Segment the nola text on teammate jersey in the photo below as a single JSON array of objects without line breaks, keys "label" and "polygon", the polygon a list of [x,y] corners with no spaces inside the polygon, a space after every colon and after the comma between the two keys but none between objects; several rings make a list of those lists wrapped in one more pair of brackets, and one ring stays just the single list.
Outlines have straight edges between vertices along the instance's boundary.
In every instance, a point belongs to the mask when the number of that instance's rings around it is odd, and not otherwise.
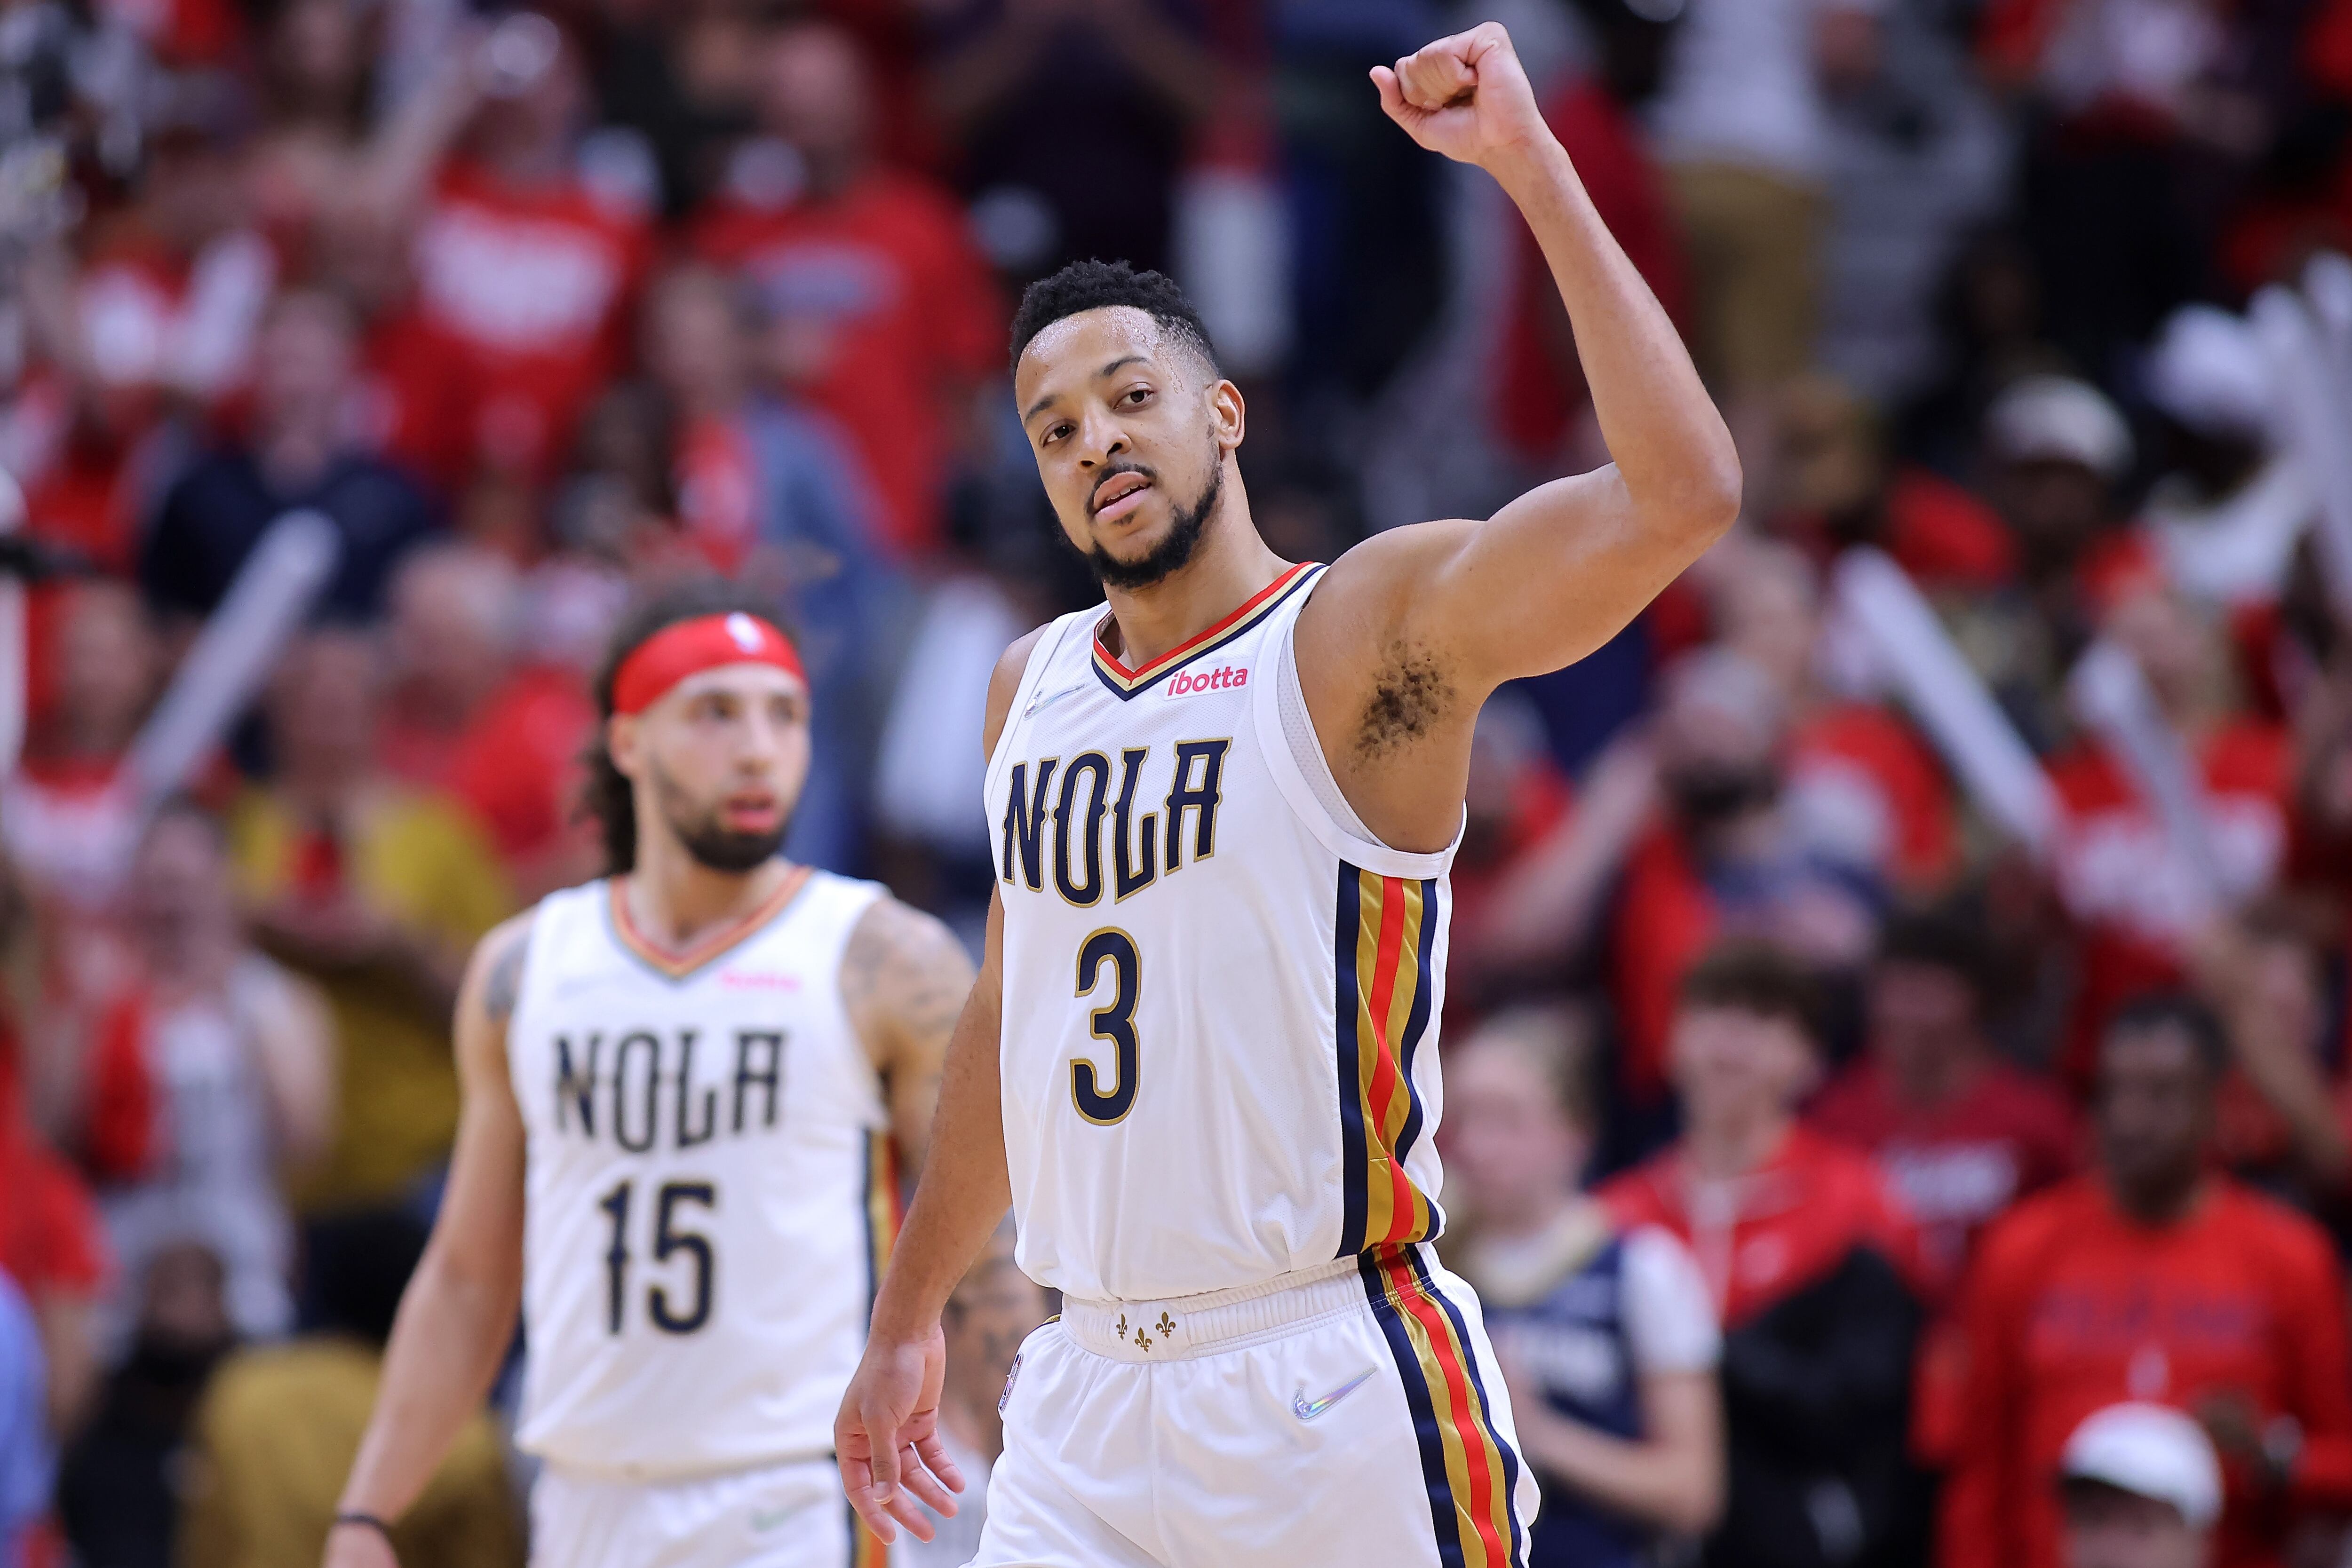
[{"label": "nola text on teammate jersey", "polygon": [[[586,1032],[579,1044],[562,1032],[554,1037],[556,1131],[561,1134],[611,1139],[622,1151],[649,1153],[667,1131],[674,1148],[683,1150],[709,1142],[723,1134],[733,1137],[772,1129],[777,1125],[786,1036],[781,1030],[734,1030],[731,1073],[723,1051],[704,1055],[705,1062],[719,1069],[715,1082],[695,1071],[700,1031],[687,1026],[665,1033],[639,1027],[610,1038],[601,1031]],[[672,1113],[666,1128],[661,1113],[666,1100]]]}]

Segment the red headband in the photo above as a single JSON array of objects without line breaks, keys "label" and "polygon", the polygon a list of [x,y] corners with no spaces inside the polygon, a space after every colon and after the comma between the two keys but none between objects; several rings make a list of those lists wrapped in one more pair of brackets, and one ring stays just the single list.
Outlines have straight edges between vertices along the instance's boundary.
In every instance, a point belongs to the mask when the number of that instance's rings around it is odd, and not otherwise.
[{"label": "red headband", "polygon": [[631,716],[641,712],[686,678],[709,669],[740,664],[761,664],[782,670],[806,685],[805,670],[793,645],[776,627],[758,616],[740,612],[712,614],[673,623],[648,638],[623,660],[613,681],[614,713]]}]

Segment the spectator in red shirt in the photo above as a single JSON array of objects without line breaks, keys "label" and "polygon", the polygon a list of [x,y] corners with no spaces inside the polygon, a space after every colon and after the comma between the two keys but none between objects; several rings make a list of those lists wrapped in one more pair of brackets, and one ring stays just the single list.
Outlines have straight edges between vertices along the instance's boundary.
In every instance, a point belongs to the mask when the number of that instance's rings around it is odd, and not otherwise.
[{"label": "spectator in red shirt", "polygon": [[849,37],[828,25],[787,26],[768,47],[762,121],[770,135],[794,151],[804,176],[799,189],[761,190],[741,180],[702,217],[694,237],[706,257],[745,271],[764,297],[779,365],[849,432],[878,493],[878,545],[905,556],[938,549],[943,534],[942,489],[953,451],[982,430],[978,389],[1003,371],[1002,314],[989,275],[950,195],[919,176],[882,166],[872,156],[873,108],[866,72]]},{"label": "spectator in red shirt", "polygon": [[1682,1141],[1601,1192],[1620,1226],[1664,1225],[1691,1246],[1715,1295],[1726,1332],[1722,1370],[1729,1447],[1728,1506],[1706,1557],[1712,1568],[1916,1563],[1925,1520],[1904,1446],[1917,1310],[1908,1222],[1868,1157],[1803,1128],[1793,1109],[1818,1073],[1817,1004],[1805,971],[1772,947],[1736,943],[1714,950],[1683,979],[1672,1035],[1672,1068],[1686,1125]]},{"label": "spectator in red shirt", "polygon": [[1664,706],[1654,730],[1659,810],[1643,832],[1627,837],[1610,928],[1614,989],[1626,1046],[1622,1069],[1626,1089],[1637,1099],[1654,1094],[1665,1059],[1678,979],[1714,937],[1724,933],[1759,936],[1823,968],[1843,968],[1866,958],[1874,930],[1876,886],[1869,867],[1853,861],[1850,846],[1822,836],[1822,823],[1795,810],[1789,785],[1789,719],[1785,697],[1754,661],[1716,646],[1688,656],[1668,674]]},{"label": "spectator in red shirt", "polygon": [[2017,578],[2019,541],[1984,497],[1919,464],[1895,456],[1876,410],[1855,391],[1832,377],[1813,373],[1784,386],[1776,403],[1784,508],[1771,522],[1775,533],[1800,545],[1821,563],[1852,545],[1874,545],[1886,551],[1930,597],[1971,596],[2008,587]]},{"label": "spectator in red shirt", "polygon": [[380,350],[415,384],[405,397],[461,392],[469,412],[457,451],[428,454],[438,476],[462,478],[481,465],[497,472],[545,477],[570,451],[572,432],[585,405],[625,359],[631,305],[651,250],[645,193],[582,175],[578,141],[589,106],[582,66],[571,43],[546,19],[526,14],[509,18],[482,57],[495,64],[476,73],[488,84],[457,157],[446,167],[416,229],[412,259],[416,299],[406,347]]},{"label": "spectator in red shirt", "polygon": [[415,786],[452,794],[469,806],[497,848],[513,883],[529,894],[593,876],[599,853],[574,810],[586,776],[579,759],[595,726],[594,710],[578,670],[524,656],[525,609],[519,576],[507,559],[478,546],[453,543],[425,547],[405,559],[393,580],[389,632],[394,671],[379,741],[387,772]]},{"label": "spectator in red shirt", "polygon": [[99,1380],[93,1325],[98,1300],[110,1272],[100,1219],[85,1184],[35,1129],[24,1103],[18,1036],[13,1025],[0,1019],[0,1269],[16,1281],[33,1310],[48,1370],[47,1402],[52,1430],[68,1432],[83,1416]]},{"label": "spectator in red shirt", "polygon": [[1801,823],[1803,836],[1841,861],[1866,867],[1886,883],[1925,889],[1948,883],[1958,856],[1956,812],[1943,768],[1924,740],[1888,706],[1846,696],[1823,679],[1821,591],[1815,568],[1795,546],[1757,538],[1717,550],[1709,601],[1721,643],[1771,676],[1788,713],[1786,810]]},{"label": "spectator in red shirt", "polygon": [[2000,1058],[1984,1030],[1990,959],[1976,920],[1958,908],[1891,918],[1866,986],[1866,1051],[1829,1084],[1808,1110],[1814,1129],[1871,1153],[1919,1228],[1921,1261],[1937,1295],[1956,1286],[1979,1229],[2017,1200],[2073,1173],[2079,1162],[2079,1138],[2071,1108],[2055,1089]]},{"label": "spectator in red shirt", "polygon": [[2198,941],[2193,965],[2200,994],[2210,999],[2226,1028],[2233,1061],[2218,1092],[2215,1155],[2223,1168],[2312,1212],[2340,1233],[2352,1211],[2352,1087],[2343,1048],[2345,1022],[2330,1006],[2327,954],[2314,934],[2311,912],[2287,898],[2261,901],[2236,920],[2215,923]]},{"label": "spectator in red shirt", "polygon": [[140,830],[138,805],[124,779],[124,759],[160,686],[163,650],[137,590],[117,579],[89,577],[35,597],[27,631],[28,673],[36,716],[21,768],[0,789],[0,840],[28,898],[42,957],[42,990],[53,998],[95,995],[116,984],[127,962],[115,906]]},{"label": "spectator in red shirt", "polygon": [[141,524],[172,467],[173,437],[166,415],[192,413],[200,424],[218,413],[247,376],[259,316],[274,287],[278,264],[266,240],[249,225],[236,152],[245,113],[238,87],[221,73],[197,72],[141,78],[152,98],[135,202],[92,222],[78,241],[79,263],[65,248],[38,247],[26,259],[21,290],[24,326],[38,357],[10,416],[8,468],[26,491],[28,528],[35,536],[85,554],[103,570],[121,570],[138,549]]},{"label": "spectator in red shirt", "polygon": [[2137,991],[2179,984],[2190,943],[2211,917],[2215,900],[2234,904],[2273,882],[2285,860],[2292,780],[2289,740],[2282,727],[2237,709],[2228,651],[2217,627],[2168,582],[2152,551],[2134,544],[2110,549],[2088,574],[2100,604],[2100,632],[2128,651],[2139,664],[2165,722],[2178,735],[2202,787],[2210,887],[2196,854],[2168,833],[2147,791],[2111,749],[2090,739],[2052,760],[2050,775],[2067,812],[2056,863],[2056,883],[2070,913],[2085,927],[2082,981],[2064,1065],[2075,1082],[2086,1082],[2100,1024],[2120,1001]]},{"label": "spectator in red shirt", "polygon": [[1981,1248],[1961,1311],[1967,1358],[1958,1448],[1943,1500],[1941,1541],[1944,1568],[2059,1568],[2059,1513],[2053,1484],[2066,1437],[2094,1410],[2126,1399],[2173,1405],[2199,1416],[2224,1458],[2229,1496],[2216,1542],[2218,1568],[2271,1568],[2300,1518],[2352,1506],[2352,1373],[2341,1272],[2325,1235],[2307,1219],[2208,1169],[2216,1088],[2228,1057],[2219,1024],[2200,1003],[2158,995],[2132,1003],[2106,1029],[2098,1055],[2095,1170],[2026,1203],[1994,1227]]},{"label": "spectator in red shirt", "polygon": [[1867,1050],[1813,1102],[1808,1119],[1818,1131],[1870,1152],[1918,1226],[1923,1281],[1937,1314],[1923,1343],[1915,1393],[1913,1445],[1923,1463],[1941,1464],[1955,1439],[1961,1373],[1958,1332],[1947,1310],[1981,1228],[2020,1197],[2070,1175],[2078,1165],[2080,1141],[2072,1109],[2054,1087],[2029,1076],[1998,1057],[1984,1030],[1990,958],[1981,934],[1982,915],[1952,911],[1895,916],[1886,927],[1867,984]]}]

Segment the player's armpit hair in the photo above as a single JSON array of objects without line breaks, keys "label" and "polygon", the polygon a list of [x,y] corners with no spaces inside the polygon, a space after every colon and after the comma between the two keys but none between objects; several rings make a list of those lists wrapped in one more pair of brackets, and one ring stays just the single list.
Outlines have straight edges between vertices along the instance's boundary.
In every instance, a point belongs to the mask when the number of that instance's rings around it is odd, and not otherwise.
[{"label": "player's armpit hair", "polygon": [[1123,307],[1142,310],[1184,347],[1200,355],[1213,374],[1218,371],[1217,356],[1206,327],[1198,311],[1175,281],[1156,270],[1136,271],[1128,263],[1083,260],[1071,263],[1051,276],[1030,285],[1024,295],[1012,329],[1011,359],[1015,368],[1034,338],[1056,321],[1090,310]]},{"label": "player's armpit hair", "polygon": [[530,927],[524,924],[505,934],[505,945],[491,960],[483,980],[482,1001],[485,1013],[490,1020],[502,1026],[509,1021],[517,1004],[529,943]]},{"label": "player's armpit hair", "polygon": [[1441,663],[1428,649],[1412,647],[1401,642],[1390,647],[1359,726],[1353,745],[1358,754],[1368,759],[1378,759],[1423,736],[1452,706],[1456,694]]}]

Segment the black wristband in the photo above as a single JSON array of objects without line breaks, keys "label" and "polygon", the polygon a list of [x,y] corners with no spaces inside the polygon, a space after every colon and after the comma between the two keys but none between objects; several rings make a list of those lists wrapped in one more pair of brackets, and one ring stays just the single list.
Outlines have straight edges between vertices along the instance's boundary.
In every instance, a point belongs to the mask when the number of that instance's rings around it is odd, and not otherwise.
[{"label": "black wristband", "polygon": [[390,1542],[392,1532],[390,1524],[379,1516],[362,1511],[339,1511],[332,1519],[332,1527],[356,1526],[373,1531]]}]

